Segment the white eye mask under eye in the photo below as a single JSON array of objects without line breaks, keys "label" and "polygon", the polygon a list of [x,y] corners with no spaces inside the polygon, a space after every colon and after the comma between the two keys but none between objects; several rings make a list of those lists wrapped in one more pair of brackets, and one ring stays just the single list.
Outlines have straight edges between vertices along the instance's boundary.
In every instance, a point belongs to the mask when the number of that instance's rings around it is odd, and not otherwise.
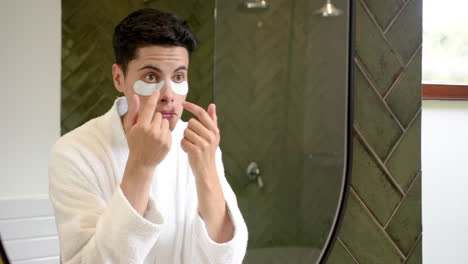
[{"label": "white eye mask under eye", "polygon": [[[137,94],[144,96],[151,96],[154,91],[161,89],[164,85],[165,81],[162,81],[158,83],[147,83],[141,80],[139,80],[134,83],[134,89]],[[170,82],[170,83],[172,90],[176,93],[180,95],[184,95],[188,93],[188,85],[187,81],[185,81],[181,83],[175,83],[171,81]]]},{"label": "white eye mask under eye", "polygon": [[144,96],[151,96],[154,91],[161,89],[164,85],[164,81],[162,81],[158,83],[147,83],[141,80],[137,80],[134,84],[134,89],[137,94]]},{"label": "white eye mask under eye", "polygon": [[171,87],[174,92],[180,95],[186,95],[188,92],[188,82],[186,81],[179,83],[175,83],[171,81],[170,80]]}]

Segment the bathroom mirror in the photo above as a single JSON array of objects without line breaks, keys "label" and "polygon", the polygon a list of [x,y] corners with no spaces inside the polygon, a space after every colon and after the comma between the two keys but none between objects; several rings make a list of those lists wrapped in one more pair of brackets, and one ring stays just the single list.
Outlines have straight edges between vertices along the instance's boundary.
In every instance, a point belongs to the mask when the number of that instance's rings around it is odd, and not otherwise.
[{"label": "bathroom mirror", "polygon": [[[249,234],[248,252],[243,263],[323,263],[333,244],[343,212],[350,172],[352,106],[351,102],[352,92],[351,82],[353,1],[341,0],[147,0],[134,1],[115,0],[111,1],[61,1],[61,85],[60,126],[62,135],[108,110],[118,94],[113,86],[110,66],[114,63],[111,38],[114,26],[131,11],[144,7],[150,7],[173,12],[187,19],[200,41],[200,48],[191,55],[189,75],[190,91],[187,100],[205,107],[212,102],[216,104],[226,176],[237,196],[239,206],[247,223]],[[187,120],[190,116],[185,113],[182,119]],[[47,219],[53,226],[53,217]]]},{"label": "bathroom mirror", "polygon": [[[348,144],[349,132],[349,62],[351,54],[350,40],[351,16],[349,0],[333,1],[333,12],[339,13],[338,16],[324,14],[330,1],[316,0],[278,0],[256,1],[248,0],[239,6],[239,2],[218,0],[216,6],[213,99],[219,108],[220,126],[223,133],[221,146],[227,176],[236,193],[249,229],[249,249],[244,263],[317,263],[324,259],[325,250],[332,240],[332,234],[340,213],[348,170],[347,161],[350,148]],[[325,7],[324,12],[315,12]],[[265,4],[253,5],[257,1]]]}]

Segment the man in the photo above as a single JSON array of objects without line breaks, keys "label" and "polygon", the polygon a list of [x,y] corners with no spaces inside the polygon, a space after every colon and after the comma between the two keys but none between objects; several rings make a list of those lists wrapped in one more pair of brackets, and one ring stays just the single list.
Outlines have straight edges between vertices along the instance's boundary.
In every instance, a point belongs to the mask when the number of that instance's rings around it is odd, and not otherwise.
[{"label": "man", "polygon": [[[236,197],[225,178],[219,145],[220,138],[215,107],[213,103],[206,110],[186,101],[189,55],[197,47],[197,41],[186,21],[172,14],[152,9],[142,9],[132,13],[116,26],[113,41],[116,63],[112,67],[114,87],[125,96],[118,98],[109,112],[86,123],[60,138],[52,149],[49,164],[49,193],[55,211],[60,240],[62,263],[241,263],[247,247],[247,228],[237,205]],[[198,117],[185,122],[179,120],[184,108]]]}]

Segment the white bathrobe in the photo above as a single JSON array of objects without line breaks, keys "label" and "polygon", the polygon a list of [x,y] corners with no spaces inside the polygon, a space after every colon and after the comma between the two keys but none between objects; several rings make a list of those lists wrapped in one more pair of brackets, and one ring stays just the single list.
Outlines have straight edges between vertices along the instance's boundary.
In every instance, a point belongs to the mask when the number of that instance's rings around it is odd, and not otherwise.
[{"label": "white bathrobe", "polygon": [[166,157],[155,169],[148,207],[143,217],[136,212],[125,197],[120,187],[129,151],[120,116],[127,112],[127,100],[123,97],[117,99],[109,112],[86,123],[60,138],[52,148],[49,164],[49,193],[55,212],[60,241],[61,259],[63,264],[80,263],[100,264],[121,263],[154,263],[161,264],[184,263],[219,264],[242,263],[246,250],[248,235],[245,223],[237,204],[236,197],[225,178],[220,149],[216,150],[216,164],[228,210],[235,229],[233,239],[226,243],[216,243],[209,236],[204,222],[198,214],[198,203],[195,180],[188,161],[188,156],[181,148],[180,143],[187,123],[179,120],[172,134],[172,146]]}]

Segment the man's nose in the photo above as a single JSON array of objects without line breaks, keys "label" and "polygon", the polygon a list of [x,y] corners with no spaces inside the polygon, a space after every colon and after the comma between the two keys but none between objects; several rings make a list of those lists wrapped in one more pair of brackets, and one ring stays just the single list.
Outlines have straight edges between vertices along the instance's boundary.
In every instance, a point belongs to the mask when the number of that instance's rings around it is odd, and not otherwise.
[{"label": "man's nose", "polygon": [[161,88],[159,101],[163,103],[173,103],[174,101],[174,93],[172,89],[171,85],[169,81],[165,81],[164,84],[165,85]]}]

